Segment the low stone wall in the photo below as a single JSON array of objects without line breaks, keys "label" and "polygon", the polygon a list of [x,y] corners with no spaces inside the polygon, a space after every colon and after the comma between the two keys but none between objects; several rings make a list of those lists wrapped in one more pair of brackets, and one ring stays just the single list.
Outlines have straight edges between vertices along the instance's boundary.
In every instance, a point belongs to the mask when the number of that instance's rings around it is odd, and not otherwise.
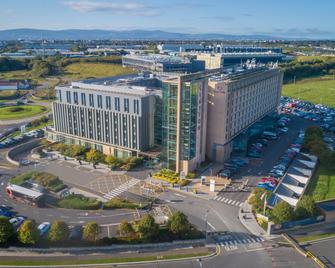
[{"label": "low stone wall", "polygon": [[35,139],[19,145],[9,150],[6,156],[7,161],[14,165],[19,166],[20,166],[20,163],[14,159],[16,156],[22,153],[30,150],[38,146],[39,146],[40,139]]}]

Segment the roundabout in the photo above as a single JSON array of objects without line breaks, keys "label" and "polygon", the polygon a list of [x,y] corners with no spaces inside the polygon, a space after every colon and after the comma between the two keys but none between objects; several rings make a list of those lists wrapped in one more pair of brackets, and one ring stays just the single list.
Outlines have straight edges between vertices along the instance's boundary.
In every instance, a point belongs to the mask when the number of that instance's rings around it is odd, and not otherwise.
[{"label": "roundabout", "polygon": [[12,120],[26,118],[39,115],[48,112],[48,108],[44,106],[38,105],[18,105],[16,106],[10,106],[0,107],[0,120]]}]

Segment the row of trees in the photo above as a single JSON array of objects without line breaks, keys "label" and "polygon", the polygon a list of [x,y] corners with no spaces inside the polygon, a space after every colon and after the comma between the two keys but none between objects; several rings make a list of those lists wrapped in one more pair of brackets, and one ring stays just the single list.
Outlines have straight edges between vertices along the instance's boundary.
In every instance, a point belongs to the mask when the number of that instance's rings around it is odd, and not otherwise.
[{"label": "row of trees", "polygon": [[308,61],[300,61],[296,60],[286,63],[281,64],[281,67],[284,72],[284,81],[292,81],[294,78],[299,79],[313,76],[320,75],[333,74],[335,71],[335,59],[331,58],[327,58],[326,60],[318,60],[316,59]]},{"label": "row of trees", "polygon": [[[33,245],[38,243],[41,239],[40,233],[35,222],[31,220],[27,220],[23,222],[16,234],[15,230],[7,217],[0,217],[0,244],[4,244],[16,238],[20,243]],[[51,226],[46,238],[50,242],[55,243],[66,242],[69,238],[70,230],[68,226],[65,222],[61,221],[54,221]],[[83,240],[90,242],[95,242],[99,239],[100,233],[100,229],[99,225],[95,222],[89,222],[84,225],[83,230]]]},{"label": "row of trees", "polygon": [[[147,214],[135,223],[129,223],[128,221],[124,220],[119,224],[118,229],[120,236],[119,237],[145,241],[159,241],[161,228],[155,221],[152,215]],[[35,222],[31,220],[24,221],[17,233],[15,231],[12,225],[6,217],[0,217],[0,244],[5,244],[16,239],[22,244],[29,245],[36,245],[42,240],[40,233]],[[167,222],[166,227],[169,239],[182,239],[190,237],[195,230],[188,220],[187,216],[181,212],[178,211],[173,214]],[[70,229],[66,223],[62,221],[54,221],[51,226],[46,237],[42,239],[55,244],[59,244],[68,241],[70,233]],[[101,231],[99,225],[95,222],[88,222],[83,227],[83,240],[91,243],[95,243],[100,239]]]},{"label": "row of trees", "polygon": [[[270,220],[276,223],[282,223],[287,221],[298,220],[315,216],[319,214],[319,213],[314,200],[312,196],[304,195],[299,201],[295,209],[286,202],[282,201],[282,202],[277,203],[273,209],[267,209],[266,214]],[[253,211],[256,213],[263,213],[265,197],[268,200],[271,196],[271,192],[260,188],[256,188],[253,195],[249,200],[249,202],[252,206]]]},{"label": "row of trees", "polygon": [[326,143],[324,142],[323,137],[323,130],[319,127],[315,126],[311,126],[306,129],[303,147],[302,149],[305,151],[317,156],[322,164],[324,166],[328,169],[331,170],[335,170],[335,152],[329,149]]},{"label": "row of trees", "polygon": [[52,145],[51,149],[55,150],[66,156],[76,158],[78,161],[85,160],[95,165],[99,163],[104,163],[108,165],[112,169],[118,167],[124,170],[129,170],[143,163],[143,157],[129,157],[125,159],[121,159],[117,157],[110,155],[104,155],[103,153],[92,148],[90,149],[86,147],[78,145],[68,145],[59,143]]},{"label": "row of trees", "polygon": [[[159,236],[159,232],[160,228],[153,218],[150,214],[146,214],[141,220],[132,224],[125,220],[121,221],[120,225],[117,227],[121,237],[139,238],[147,241],[157,240]],[[182,239],[189,237],[194,230],[194,227],[189,223],[187,216],[183,213],[179,211],[173,213],[167,222],[166,227],[169,233],[169,238]]]}]

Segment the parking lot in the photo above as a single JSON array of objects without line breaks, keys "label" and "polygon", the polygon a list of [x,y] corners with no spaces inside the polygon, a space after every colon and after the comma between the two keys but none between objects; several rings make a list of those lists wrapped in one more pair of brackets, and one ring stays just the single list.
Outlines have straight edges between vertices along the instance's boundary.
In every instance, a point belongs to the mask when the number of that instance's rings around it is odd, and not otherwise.
[{"label": "parking lot", "polygon": [[[223,191],[218,194],[217,201],[232,205],[238,206],[247,199],[252,189],[256,187],[262,177],[267,177],[270,171],[277,163],[279,159],[289,147],[289,146],[298,136],[300,131],[312,125],[316,125],[316,122],[308,121],[302,118],[289,116],[293,119],[287,125],[288,131],[280,135],[278,139],[269,141],[268,145],[264,148],[259,158],[249,158],[248,164],[240,168],[237,173],[233,175],[233,182],[242,184],[242,183],[247,181],[247,191]],[[212,169],[213,174],[222,168],[222,165],[216,164]]]}]

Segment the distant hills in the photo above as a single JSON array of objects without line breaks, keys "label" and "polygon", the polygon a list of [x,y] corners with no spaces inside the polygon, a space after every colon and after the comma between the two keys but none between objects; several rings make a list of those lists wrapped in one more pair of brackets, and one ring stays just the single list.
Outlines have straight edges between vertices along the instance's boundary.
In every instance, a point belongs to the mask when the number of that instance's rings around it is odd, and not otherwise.
[{"label": "distant hills", "polygon": [[32,29],[26,28],[28,29],[18,29],[0,30],[0,40],[16,40],[20,39],[31,40],[38,40],[42,39],[55,40],[216,40],[220,39],[231,40],[258,40],[279,39],[279,37],[260,35],[234,35],[214,33],[202,34],[193,34],[169,32],[157,30],[130,30],[126,31],[104,30],[85,30],[79,29],[57,30],[52,30]]}]

